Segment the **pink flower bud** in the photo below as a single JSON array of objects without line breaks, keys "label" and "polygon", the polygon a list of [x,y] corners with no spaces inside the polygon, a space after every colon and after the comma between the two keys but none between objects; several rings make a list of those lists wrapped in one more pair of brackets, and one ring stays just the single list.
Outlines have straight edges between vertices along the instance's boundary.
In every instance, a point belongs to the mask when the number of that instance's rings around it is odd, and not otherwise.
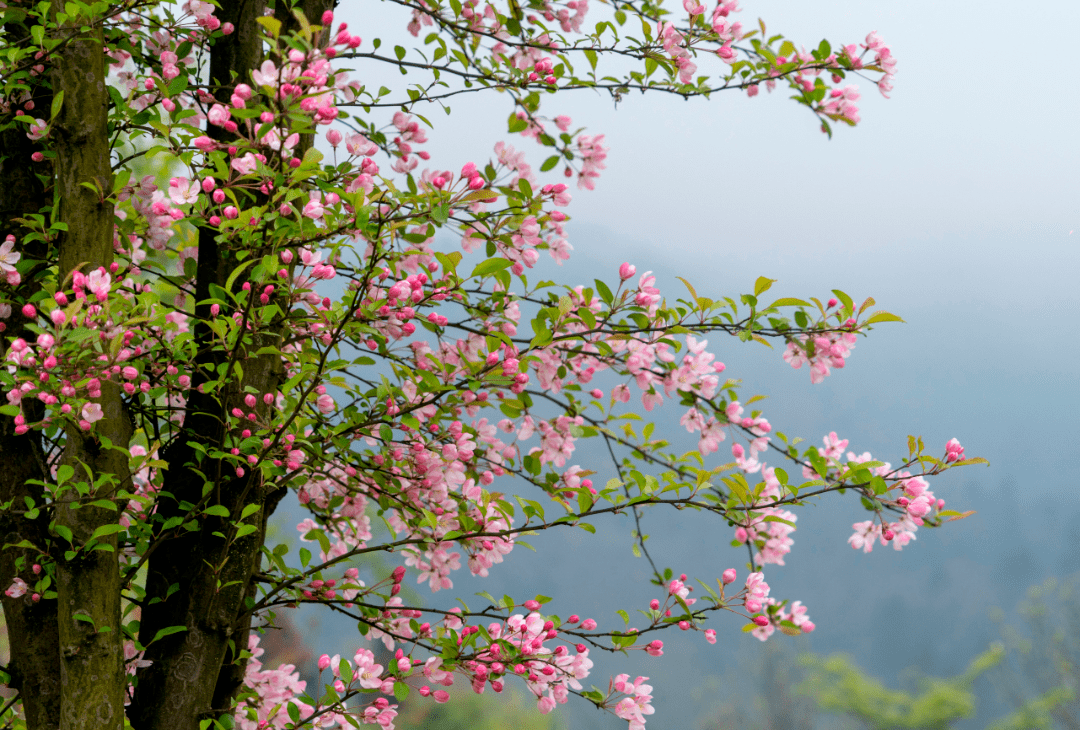
[{"label": "pink flower bud", "polygon": [[770,623],[768,617],[762,615],[754,617],[753,622],[759,626],[766,626]]},{"label": "pink flower bud", "polygon": [[28,303],[23,306],[21,310],[24,317],[31,319],[36,318],[37,312],[34,306]]},{"label": "pink flower bud", "polygon": [[331,660],[329,656],[324,654],[318,659],[318,666],[320,671],[324,671],[330,666]]},{"label": "pink flower bud", "polygon": [[736,581],[737,575],[737,571],[733,568],[729,568],[724,571],[722,575],[722,580],[724,584],[730,584]]},{"label": "pink flower bud", "polygon": [[624,262],[619,269],[619,275],[622,280],[627,280],[633,277],[636,272],[636,267],[628,262]]}]

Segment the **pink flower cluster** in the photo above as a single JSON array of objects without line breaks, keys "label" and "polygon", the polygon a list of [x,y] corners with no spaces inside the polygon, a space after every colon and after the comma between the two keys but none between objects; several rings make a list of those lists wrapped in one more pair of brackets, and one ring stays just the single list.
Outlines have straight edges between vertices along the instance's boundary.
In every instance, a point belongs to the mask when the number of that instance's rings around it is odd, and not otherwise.
[{"label": "pink flower cluster", "polygon": [[808,335],[799,335],[789,342],[782,358],[795,369],[800,369],[805,363],[810,365],[811,380],[812,384],[820,384],[830,373],[832,368],[843,368],[855,344],[857,338],[854,332],[826,332],[812,337]]}]

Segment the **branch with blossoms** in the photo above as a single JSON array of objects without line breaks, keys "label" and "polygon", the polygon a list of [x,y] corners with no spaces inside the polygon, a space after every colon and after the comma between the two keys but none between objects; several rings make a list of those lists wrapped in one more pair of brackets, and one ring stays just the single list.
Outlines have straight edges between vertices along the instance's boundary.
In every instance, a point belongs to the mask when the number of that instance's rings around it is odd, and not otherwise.
[{"label": "branch with blossoms", "polygon": [[[954,518],[927,485],[949,467],[971,463],[955,439],[936,460],[915,439],[899,468],[854,453],[835,435],[802,450],[757,410],[702,337],[713,334],[784,347],[783,359],[818,383],[847,363],[858,337],[897,317],[834,290],[831,300],[763,299],[774,281],[761,276],[750,294],[714,300],[695,291],[669,305],[652,275],[625,263],[605,282],[562,287],[528,280],[544,253],[560,264],[571,260],[568,177],[588,191],[602,178],[608,153],[604,139],[550,108],[560,93],[583,88],[696,96],[787,81],[823,123],[859,121],[849,74],[871,75],[886,92],[895,62],[875,33],[864,44],[801,50],[779,36],[741,28],[732,0],[708,8],[689,0],[672,15],[658,5],[613,4],[590,33],[585,0],[517,5],[399,0],[420,48],[383,51],[336,21],[327,0],[303,0],[300,14],[264,4],[189,0],[178,6],[142,1],[100,12],[88,4],[8,8],[3,31],[17,41],[0,67],[0,136],[31,174],[0,190],[2,207],[22,214],[0,224],[1,373],[0,452],[36,455],[0,475],[5,534],[21,536],[0,554],[8,623],[37,642],[13,649],[16,682],[63,675],[72,680],[56,703],[23,694],[27,718],[110,711],[142,730],[234,723],[244,728],[377,724],[390,729],[405,697],[448,701],[456,677],[476,693],[521,681],[545,713],[577,694],[640,728],[654,708],[647,678],[615,675],[604,690],[581,685],[593,669],[589,651],[664,653],[659,630],[704,631],[711,611],[737,612],[757,638],[814,630],[805,606],[771,596],[761,568],[781,564],[793,545],[794,509],[823,494],[856,494],[874,518],[855,527],[852,546],[909,545],[917,528]],[[404,604],[404,581],[450,591],[460,569],[487,578],[526,536],[564,527],[586,529],[613,515],[633,515],[636,550],[647,557],[664,594],[621,628],[544,612],[548,597],[495,599],[478,612]],[[294,666],[264,667],[256,633],[282,608],[314,603],[351,617],[395,657],[383,667],[370,649],[318,660],[326,684],[308,693]],[[696,602],[686,576],[661,567],[660,548],[645,549],[644,521],[649,508],[706,511],[724,521],[748,552],[750,573],[738,589],[732,567]],[[544,160],[499,139],[488,159],[434,158],[427,145],[438,131],[419,104],[488,91],[506,91],[507,130],[548,148]],[[297,556],[268,542],[270,516],[289,494],[304,512]],[[683,453],[629,402],[647,412],[674,406],[697,449]],[[377,91],[362,81],[372,64],[393,65],[419,81]],[[602,440],[611,464],[574,464],[588,438]],[[764,458],[776,454],[804,476],[800,485]],[[103,54],[86,67],[70,64],[77,47]],[[720,71],[713,79],[695,74],[713,55]],[[730,434],[732,460],[715,456]],[[78,627],[62,639],[49,628]],[[95,589],[105,603],[83,601]]]}]

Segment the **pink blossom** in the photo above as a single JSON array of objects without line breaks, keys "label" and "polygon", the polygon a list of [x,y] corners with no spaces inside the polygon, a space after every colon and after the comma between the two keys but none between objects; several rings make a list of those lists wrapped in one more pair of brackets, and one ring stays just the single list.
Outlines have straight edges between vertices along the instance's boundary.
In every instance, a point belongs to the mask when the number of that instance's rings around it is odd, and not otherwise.
[{"label": "pink blossom", "polygon": [[86,279],[86,288],[90,290],[99,302],[105,302],[111,287],[111,277],[102,267],[91,272]]},{"label": "pink blossom", "polygon": [[848,539],[849,544],[855,549],[862,549],[866,553],[872,552],[875,540],[880,536],[880,527],[871,520],[853,524],[854,533]]},{"label": "pink blossom", "polygon": [[[318,219],[323,217],[324,213],[324,209],[321,201],[316,197],[312,197],[305,205],[303,211],[303,216],[313,219]],[[317,196],[319,193],[313,193],[313,196]]]},{"label": "pink blossom", "polygon": [[333,413],[336,407],[334,399],[328,394],[322,394],[317,399],[317,406],[320,412],[324,414],[328,414]]},{"label": "pink blossom", "polygon": [[82,417],[84,420],[90,423],[94,423],[102,419],[104,415],[100,404],[91,402],[84,404],[81,411]]},{"label": "pink blossom", "polygon": [[963,459],[964,449],[957,439],[953,438],[946,445],[946,461],[950,463],[961,460]]},{"label": "pink blossom", "polygon": [[200,185],[198,181],[193,181],[189,182],[187,178],[179,177],[175,177],[170,179],[169,197],[176,205],[195,203],[198,199]]},{"label": "pink blossom", "polygon": [[34,141],[38,141],[47,136],[50,130],[48,125],[44,120],[35,118],[31,121],[30,130],[27,134],[28,138]]},{"label": "pink blossom", "polygon": [[255,171],[258,162],[253,153],[248,152],[242,157],[233,159],[230,164],[233,170],[242,175],[249,174]]},{"label": "pink blossom", "polygon": [[207,117],[209,122],[217,126],[222,126],[230,119],[230,110],[221,104],[214,104],[208,112]]},{"label": "pink blossom", "polygon": [[11,598],[18,598],[24,595],[28,589],[28,585],[21,578],[15,577],[11,586],[5,590],[5,594]]},{"label": "pink blossom", "polygon": [[15,243],[14,237],[9,235],[5,241],[0,246],[0,271],[7,272],[14,272],[16,263],[20,260],[21,256],[19,252],[13,250]]}]

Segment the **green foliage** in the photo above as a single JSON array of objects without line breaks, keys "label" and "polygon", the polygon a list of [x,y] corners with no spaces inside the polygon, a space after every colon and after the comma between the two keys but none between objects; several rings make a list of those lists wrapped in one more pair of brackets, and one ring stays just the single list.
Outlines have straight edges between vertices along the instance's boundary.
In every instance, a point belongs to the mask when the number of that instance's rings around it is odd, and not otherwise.
[{"label": "green foliage", "polygon": [[998,664],[1003,658],[1003,648],[996,645],[975,659],[962,675],[947,679],[923,678],[917,694],[887,688],[879,680],[868,675],[848,657],[839,655],[824,658],[813,655],[804,655],[800,661],[810,672],[799,691],[813,697],[819,708],[855,718],[874,730],[944,730],[975,713],[975,698],[970,688],[976,678]]},{"label": "green foliage", "polygon": [[[1002,635],[1008,651],[1006,660],[995,674],[998,695],[1008,700],[1017,708],[1015,712],[991,726],[991,730],[1009,730],[1077,727],[1080,722],[1080,703],[1076,694],[1077,668],[1080,663],[1080,574],[1061,580],[1052,578],[1030,589],[1020,611],[1025,623],[1022,627],[1002,625]],[[999,610],[994,617],[999,622],[1003,615]]]}]

